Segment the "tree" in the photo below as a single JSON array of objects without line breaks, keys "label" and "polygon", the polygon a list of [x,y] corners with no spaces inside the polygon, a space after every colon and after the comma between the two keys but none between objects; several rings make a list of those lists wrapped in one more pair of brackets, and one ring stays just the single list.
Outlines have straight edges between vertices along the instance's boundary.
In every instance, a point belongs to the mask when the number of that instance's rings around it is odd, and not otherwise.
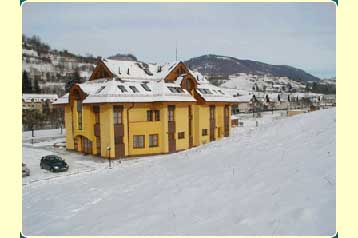
[{"label": "tree", "polygon": [[22,93],[32,93],[33,89],[32,88],[31,82],[28,77],[28,75],[26,71],[27,70],[24,70],[22,76]]},{"label": "tree", "polygon": [[41,88],[40,90],[39,84],[37,79],[35,79],[34,82],[33,93],[41,93]]},{"label": "tree", "polygon": [[77,68],[70,80],[66,82],[65,88],[66,92],[69,92],[71,87],[76,84],[78,84],[82,82],[78,69]]},{"label": "tree", "polygon": [[34,137],[34,132],[35,128],[43,124],[44,118],[43,114],[38,111],[33,109],[34,110],[28,110],[24,112],[23,111],[22,119],[22,123],[25,128],[31,130],[32,132],[32,137]]}]

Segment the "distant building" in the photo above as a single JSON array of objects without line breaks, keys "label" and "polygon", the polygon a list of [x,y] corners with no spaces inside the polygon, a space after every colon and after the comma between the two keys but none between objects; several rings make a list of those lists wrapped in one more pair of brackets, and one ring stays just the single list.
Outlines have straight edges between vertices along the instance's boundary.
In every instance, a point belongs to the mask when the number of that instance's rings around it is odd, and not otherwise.
[{"label": "distant building", "polygon": [[45,109],[49,109],[50,111],[54,108],[53,107],[52,103],[56,101],[59,97],[55,94],[22,94],[22,109],[23,111],[32,110],[37,110],[41,112]]}]

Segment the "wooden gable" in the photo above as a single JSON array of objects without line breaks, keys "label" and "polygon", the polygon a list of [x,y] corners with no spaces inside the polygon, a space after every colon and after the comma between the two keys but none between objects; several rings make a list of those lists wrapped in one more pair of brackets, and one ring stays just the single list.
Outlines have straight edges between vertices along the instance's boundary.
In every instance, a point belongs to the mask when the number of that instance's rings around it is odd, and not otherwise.
[{"label": "wooden gable", "polygon": [[189,72],[189,71],[183,62],[179,62],[168,74],[164,79],[166,83],[167,82],[175,81],[179,75],[180,76],[182,74],[188,74]]},{"label": "wooden gable", "polygon": [[98,79],[103,78],[112,78],[113,76],[113,74],[104,63],[100,60],[97,63],[97,65],[89,79],[89,81]]}]

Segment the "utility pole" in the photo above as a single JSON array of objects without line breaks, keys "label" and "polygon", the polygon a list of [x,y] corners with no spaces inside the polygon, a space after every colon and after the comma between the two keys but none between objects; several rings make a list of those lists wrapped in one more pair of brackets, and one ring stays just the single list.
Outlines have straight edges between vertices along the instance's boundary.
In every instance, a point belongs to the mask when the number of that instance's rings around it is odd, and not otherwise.
[{"label": "utility pole", "polygon": [[175,55],[176,58],[176,62],[177,60],[177,41],[176,44],[176,57]]}]

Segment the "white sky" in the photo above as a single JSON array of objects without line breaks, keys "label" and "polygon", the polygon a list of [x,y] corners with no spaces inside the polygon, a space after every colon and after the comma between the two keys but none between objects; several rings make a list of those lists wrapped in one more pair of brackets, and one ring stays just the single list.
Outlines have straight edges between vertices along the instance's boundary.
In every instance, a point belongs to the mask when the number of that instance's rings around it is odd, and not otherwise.
[{"label": "white sky", "polygon": [[272,64],[282,64],[294,66],[320,77],[335,76],[336,60],[336,7],[333,3],[30,3],[26,2],[23,6],[23,33],[29,36],[36,34],[53,48],[64,49],[80,54],[90,53],[96,56],[107,57],[116,53],[132,53],[140,59],[146,62],[156,62],[160,63],[175,60],[175,48],[178,44],[179,59],[183,60],[209,53],[236,57],[240,59],[250,59]]}]

